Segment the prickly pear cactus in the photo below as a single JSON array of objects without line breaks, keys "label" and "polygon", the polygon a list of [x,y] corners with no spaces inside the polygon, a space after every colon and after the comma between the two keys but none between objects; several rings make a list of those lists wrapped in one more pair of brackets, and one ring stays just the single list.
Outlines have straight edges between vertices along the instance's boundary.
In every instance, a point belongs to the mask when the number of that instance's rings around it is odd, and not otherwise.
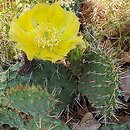
[{"label": "prickly pear cactus", "polygon": [[[39,125],[39,130],[42,126],[43,129],[48,129],[52,127],[58,127],[58,129],[62,128],[64,130],[69,130],[69,128],[61,123],[61,122],[57,120],[52,118],[49,116],[50,114],[55,108],[57,101],[54,97],[54,96],[49,94],[47,91],[47,90],[37,86],[37,87],[33,85],[34,86],[23,86],[9,87],[5,90],[4,95],[0,98],[2,98],[2,101],[0,105],[0,125],[7,124],[11,126],[11,127],[15,127],[19,129],[30,130],[30,126],[33,129],[38,129],[38,127],[36,124],[37,120],[34,119],[39,119],[39,117],[42,117],[42,122],[40,127]],[[25,121],[28,119],[24,118],[23,114],[24,114],[31,117],[30,118],[29,121]]]},{"label": "prickly pear cactus", "polygon": [[68,60],[70,64],[70,66],[69,66],[72,73],[76,76],[78,76],[80,74],[81,70],[81,65],[82,61],[83,51],[79,48],[75,48],[74,50],[70,51],[70,53],[68,55]]},{"label": "prickly pear cactus", "polygon": [[18,86],[16,87],[11,87],[7,88],[4,96],[3,97],[2,102],[2,106],[5,106],[11,108],[11,109],[15,109],[21,112],[29,114],[33,116],[35,116],[43,114],[49,114],[49,113],[55,106],[55,97],[54,99],[53,95],[49,95],[46,90],[41,88],[42,87],[28,86]]},{"label": "prickly pear cactus", "polygon": [[61,101],[60,106],[56,107],[61,111],[65,108],[66,105],[72,102],[75,90],[77,90],[77,84],[76,79],[70,71],[66,69],[63,65],[58,64],[54,64],[50,62],[46,61],[37,60],[32,62],[32,69],[30,73],[28,74],[22,75],[18,74],[18,71],[22,65],[21,64],[21,63],[16,64],[13,66],[12,66],[7,70],[1,74],[1,78],[0,76],[1,81],[0,86],[1,84],[1,89],[3,88],[7,88],[8,86],[25,85],[32,85],[32,84],[41,86],[42,88],[46,88],[47,90],[50,94],[53,93],[57,99],[58,97],[60,101]]},{"label": "prickly pear cactus", "polygon": [[129,130],[130,128],[130,121],[127,122],[120,125],[116,124],[114,125],[110,125],[102,127],[101,126],[101,130]]},{"label": "prickly pear cactus", "polygon": [[45,116],[44,117],[40,117],[32,119],[27,125],[26,130],[38,130],[36,129],[41,130],[70,130],[70,128],[62,123],[61,121],[55,119],[55,120],[52,118]]},{"label": "prickly pear cactus", "polygon": [[1,125],[6,124],[10,125],[12,127],[18,127],[19,125],[19,128],[24,128],[24,122],[21,117],[21,116],[16,113],[17,112],[9,108],[4,107],[6,108],[0,108],[0,127],[1,129]]},{"label": "prickly pear cactus", "polygon": [[94,106],[95,108],[96,106],[97,113],[104,114],[110,116],[116,106],[117,93],[118,85],[118,79],[117,68],[114,64],[109,58],[103,51],[104,50],[96,49],[92,49],[91,52],[86,54],[83,59],[82,69],[81,76],[79,84],[79,91],[82,93],[87,96],[87,97]]}]

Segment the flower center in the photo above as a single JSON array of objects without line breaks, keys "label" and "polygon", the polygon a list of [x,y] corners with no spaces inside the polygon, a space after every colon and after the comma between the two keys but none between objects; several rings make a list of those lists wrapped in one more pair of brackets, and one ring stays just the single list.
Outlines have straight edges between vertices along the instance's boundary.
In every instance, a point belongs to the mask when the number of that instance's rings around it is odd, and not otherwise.
[{"label": "flower center", "polygon": [[34,41],[35,45],[39,47],[45,48],[46,47],[50,47],[48,48],[53,49],[53,47],[58,45],[61,40],[60,41],[61,37],[61,34],[57,28],[53,25],[50,23],[42,23],[35,29],[34,34],[35,34]]}]

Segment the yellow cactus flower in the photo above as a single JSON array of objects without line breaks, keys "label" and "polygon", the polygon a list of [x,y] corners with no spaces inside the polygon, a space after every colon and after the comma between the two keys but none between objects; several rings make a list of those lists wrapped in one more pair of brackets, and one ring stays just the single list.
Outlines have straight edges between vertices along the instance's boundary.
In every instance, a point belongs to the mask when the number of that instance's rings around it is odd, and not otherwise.
[{"label": "yellow cactus flower", "polygon": [[79,29],[80,24],[78,20],[78,18],[74,13],[70,11],[65,11],[57,2],[51,5],[43,3],[39,3],[36,5],[31,9],[24,12],[17,18],[15,17],[11,22],[9,35],[12,40],[18,42],[17,47],[18,48],[22,50],[26,53],[29,60],[31,60],[34,58],[39,58],[44,60],[48,60],[54,62],[55,62],[62,59],[67,55],[69,51],[75,48],[77,44],[84,44],[82,38],[82,36],[77,36]]}]

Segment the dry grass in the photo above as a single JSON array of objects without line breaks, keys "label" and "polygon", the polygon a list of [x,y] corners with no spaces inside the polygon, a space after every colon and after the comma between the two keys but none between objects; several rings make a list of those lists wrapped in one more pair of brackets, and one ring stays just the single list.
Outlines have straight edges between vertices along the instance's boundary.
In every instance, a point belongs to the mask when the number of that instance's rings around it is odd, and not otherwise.
[{"label": "dry grass", "polygon": [[[121,55],[119,54],[122,53],[122,50],[129,51],[130,51],[130,46],[128,46],[130,43],[129,41],[130,37],[130,1],[128,0],[84,0],[84,2],[81,7],[81,11],[82,15],[81,20],[84,24],[86,26],[90,25],[94,27],[94,28],[97,32],[97,39],[102,43],[111,43],[117,53],[117,55]],[[124,47],[125,45],[125,49]]]},{"label": "dry grass", "polygon": [[4,2],[0,4],[0,11],[1,9],[0,14],[0,59],[1,63],[7,62],[5,61],[11,62],[12,59],[13,61],[16,51],[17,50],[15,50],[13,45],[15,44],[13,42],[9,40],[8,34],[9,30],[9,25],[11,20],[15,14],[16,12],[15,8],[17,3],[15,2],[17,1],[11,0],[13,1],[9,0],[5,0]]},{"label": "dry grass", "polygon": [[81,11],[85,20],[88,21],[88,19],[90,19],[88,23],[86,21],[86,24],[90,23],[94,25],[95,26],[99,26],[97,25],[102,26],[105,24],[109,22],[113,22],[118,24],[118,22],[122,22],[126,21],[130,19],[130,1],[128,0],[113,0],[115,1],[111,0],[84,0],[83,5],[82,3]]}]

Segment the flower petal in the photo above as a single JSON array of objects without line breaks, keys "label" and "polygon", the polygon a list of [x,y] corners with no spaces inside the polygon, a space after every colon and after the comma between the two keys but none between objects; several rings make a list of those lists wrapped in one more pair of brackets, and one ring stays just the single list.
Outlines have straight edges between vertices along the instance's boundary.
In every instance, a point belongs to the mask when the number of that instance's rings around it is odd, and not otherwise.
[{"label": "flower petal", "polygon": [[50,22],[57,27],[59,27],[60,28],[64,22],[65,18],[66,11],[62,8],[58,2],[55,3],[50,6],[50,12],[54,12],[52,13],[50,13],[49,16],[49,22]]},{"label": "flower petal", "polygon": [[32,30],[34,28],[32,24],[32,18],[33,10],[27,10],[26,12],[22,12],[22,13],[17,20],[18,25],[25,31],[27,32]]},{"label": "flower petal", "polygon": [[33,33],[30,32],[26,32],[18,25],[17,20],[15,17],[12,22],[11,22],[9,35],[12,40],[16,42],[18,42],[17,46],[15,47],[22,50],[26,53],[29,60],[32,60],[37,52],[39,51],[37,47],[35,46],[34,41],[34,37]]},{"label": "flower petal", "polygon": [[31,21],[32,21],[33,26],[35,27],[41,23],[46,21],[47,22],[50,12],[51,14],[50,9],[50,5],[43,3],[39,3],[35,5],[36,6],[32,8],[33,12]]},{"label": "flower petal", "polygon": [[42,50],[41,51],[39,55],[38,54],[38,58],[40,58],[44,60],[48,60],[53,62],[53,63],[60,59],[63,59],[64,57],[60,55],[58,55],[54,53],[48,48],[47,47]]},{"label": "flower petal", "polygon": [[22,44],[27,46],[27,45],[31,46],[29,45],[34,45],[33,41],[33,37],[34,37],[33,33],[29,32],[25,32],[23,29],[23,28],[20,27],[17,22],[17,18],[14,18],[10,25],[10,28],[9,35],[11,39],[12,40],[16,42],[22,43]]},{"label": "flower petal", "polygon": [[84,43],[81,36],[80,37],[77,36],[73,37],[73,38],[60,43],[59,45],[54,47],[53,50],[54,53],[58,55],[65,56],[69,53],[68,52],[76,47],[76,45],[80,44],[84,44]]},{"label": "flower petal", "polygon": [[23,46],[23,45],[19,43],[19,45],[18,43],[16,47],[20,49],[26,53],[27,54],[27,58],[30,60],[31,60],[39,53],[40,49],[40,48],[32,46]]},{"label": "flower petal", "polygon": [[77,35],[79,31],[80,22],[78,21],[78,17],[72,12],[66,12],[66,18],[65,16],[64,26],[63,26],[65,30],[64,31],[62,37],[63,42],[66,38],[67,39],[71,38]]}]

